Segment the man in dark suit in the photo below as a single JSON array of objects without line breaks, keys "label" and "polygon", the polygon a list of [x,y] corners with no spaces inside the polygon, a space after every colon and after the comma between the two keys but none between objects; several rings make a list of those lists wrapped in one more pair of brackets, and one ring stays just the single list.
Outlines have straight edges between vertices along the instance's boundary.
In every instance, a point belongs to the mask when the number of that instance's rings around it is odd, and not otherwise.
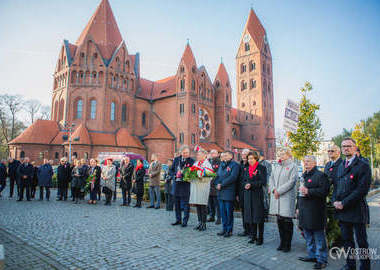
[{"label": "man in dark suit", "polygon": [[66,202],[68,195],[68,188],[70,181],[71,176],[71,172],[70,165],[65,157],[64,157],[60,159],[60,164],[57,169],[57,178],[59,194],[57,197],[57,200],[65,200]]},{"label": "man in dark suit", "polygon": [[315,262],[314,269],[322,269],[327,266],[328,252],[325,233],[326,221],[326,198],[329,192],[329,188],[330,184],[326,174],[319,171],[316,167],[316,158],[313,156],[306,156],[304,159],[304,165],[305,171],[303,175],[304,182],[301,185],[299,189],[300,194],[298,198],[297,208],[299,220],[299,225],[303,230],[307,245],[308,257],[299,257],[299,260],[307,262]]},{"label": "man in dark suit", "polygon": [[18,201],[22,201],[23,199],[24,190],[26,189],[26,197],[29,202],[31,200],[30,195],[31,197],[30,190],[32,178],[34,174],[34,167],[28,162],[30,161],[28,157],[25,157],[22,164],[18,167],[18,172],[20,179],[20,195]]},{"label": "man in dark suit", "polygon": [[[355,231],[355,239],[359,248],[358,254],[360,257],[360,270],[370,269],[370,258],[365,253],[368,249],[366,226],[369,222],[369,209],[366,201],[366,197],[368,193],[371,181],[371,170],[368,163],[367,163],[356,156],[356,142],[351,138],[345,138],[341,144],[343,155],[347,157],[340,165],[337,172],[336,184],[332,198],[333,204],[336,210],[336,217],[339,221],[346,252],[355,248],[355,244],[353,234]],[[356,269],[356,260],[350,256],[347,256],[346,265],[341,269],[349,270]]]},{"label": "man in dark suit", "polygon": [[[215,220],[215,215],[217,216],[217,220],[216,220],[215,224],[221,224],[221,218],[219,204],[217,197],[217,192],[215,184],[216,178],[215,178],[211,181],[210,185],[209,204],[208,202],[209,212],[210,218],[206,221],[209,222],[214,222]],[[214,149],[210,151],[210,156],[209,161],[214,171],[217,172],[219,168],[221,162],[219,158],[219,154],[217,150]]]},{"label": "man in dark suit", "polygon": [[236,182],[239,175],[240,167],[238,163],[233,160],[234,154],[230,151],[226,151],[224,154],[224,162],[222,162],[217,173],[218,175],[216,182],[215,181],[216,188],[218,191],[218,198],[219,202],[223,226],[223,230],[217,234],[220,236],[229,237],[232,235],[233,227],[233,203],[235,199],[236,193]]},{"label": "man in dark suit", "polygon": [[[181,155],[175,158],[172,165],[170,169],[170,173],[173,179],[175,179],[173,183],[174,197],[176,218],[176,222],[172,223],[173,226],[182,224],[182,227],[186,227],[189,217],[189,212],[190,208],[189,204],[190,192],[190,183],[183,181],[183,171],[184,169],[193,165],[195,161],[190,156],[190,150],[188,146],[182,146],[180,151]],[[184,212],[184,217],[182,221],[182,211]]]},{"label": "man in dark suit", "polygon": [[245,224],[244,213],[244,192],[243,175],[244,169],[248,167],[248,159],[247,157],[250,151],[249,149],[243,149],[242,152],[242,156],[241,154],[242,159],[240,162],[240,169],[238,178],[236,182],[237,194],[237,198],[241,212],[242,219],[243,225],[243,232],[239,233],[238,236],[249,236],[250,234],[249,229],[246,223]]},{"label": "man in dark suit", "polygon": [[20,161],[16,160],[12,158],[9,158],[8,163],[8,173],[10,181],[10,190],[9,197],[12,198],[13,196],[15,183],[17,187],[17,196],[19,196],[19,184],[17,180],[17,170],[19,165],[21,164]]},{"label": "man in dark suit", "polygon": [[341,152],[339,147],[335,145],[332,146],[328,148],[328,155],[330,159],[330,161],[326,163],[324,170],[324,172],[328,177],[331,185],[332,183],[335,187],[336,182],[337,172],[339,167],[342,162],[342,158],[340,156]]}]

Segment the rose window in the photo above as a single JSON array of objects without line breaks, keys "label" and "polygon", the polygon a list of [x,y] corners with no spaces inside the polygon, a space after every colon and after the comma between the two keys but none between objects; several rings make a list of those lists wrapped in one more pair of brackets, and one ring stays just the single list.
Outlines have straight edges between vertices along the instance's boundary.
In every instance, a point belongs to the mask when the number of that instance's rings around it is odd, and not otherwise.
[{"label": "rose window", "polygon": [[211,132],[211,118],[209,114],[205,109],[201,108],[199,110],[199,123],[200,135],[200,139],[203,139],[208,138]]}]

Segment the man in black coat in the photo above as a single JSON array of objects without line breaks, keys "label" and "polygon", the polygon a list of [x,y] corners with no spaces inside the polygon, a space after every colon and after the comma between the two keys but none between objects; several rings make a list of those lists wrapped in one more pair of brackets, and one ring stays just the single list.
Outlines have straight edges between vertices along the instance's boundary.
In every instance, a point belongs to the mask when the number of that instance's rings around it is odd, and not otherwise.
[{"label": "man in black coat", "polygon": [[31,185],[32,178],[34,174],[34,167],[28,162],[30,161],[28,157],[25,157],[22,164],[18,167],[18,172],[20,179],[20,195],[18,201],[22,201],[23,199],[24,190],[26,189],[26,197],[29,202],[31,199],[30,189]]},{"label": "man in black coat", "polygon": [[340,156],[341,153],[339,148],[335,144],[328,149],[328,155],[330,159],[330,161],[326,163],[324,170],[324,172],[328,177],[330,184],[336,185],[337,172],[339,167],[342,162],[342,158]]},{"label": "man in black coat", "polygon": [[120,168],[120,187],[122,190],[122,194],[123,202],[120,206],[129,206],[131,202],[131,198],[132,178],[134,170],[134,167],[128,156],[125,156]]},{"label": "man in black coat", "polygon": [[[190,156],[190,148],[187,146],[182,146],[180,152],[181,152],[181,156],[175,158],[172,165],[170,169],[170,174],[174,180],[173,184],[174,196],[175,208],[176,218],[176,222],[172,223],[173,226],[182,224],[182,227],[186,227],[189,217],[189,212],[190,208],[189,204],[190,192],[190,183],[183,181],[183,170],[193,165],[195,161]],[[182,211],[184,212],[184,216],[182,221]]]},{"label": "man in black coat", "polygon": [[[355,244],[353,234],[355,231],[355,239],[359,248],[360,264],[360,269],[370,269],[370,258],[363,252],[368,251],[368,243],[367,239],[366,226],[369,222],[369,210],[366,199],[370,187],[371,179],[371,170],[368,163],[360,159],[355,155],[356,149],[356,142],[351,138],[345,138],[341,144],[343,155],[347,157],[340,165],[337,173],[336,186],[334,189],[332,200],[336,211],[336,217],[339,221],[342,235],[346,252],[350,252],[350,250],[355,248]],[[343,269],[349,270],[356,269],[356,260],[350,256],[347,255],[346,264]]]},{"label": "man in black coat", "polygon": [[17,160],[12,158],[9,158],[8,163],[8,172],[10,183],[10,190],[9,197],[12,198],[13,196],[14,190],[14,186],[16,183],[17,187],[17,196],[19,196],[19,184],[17,180],[17,171],[18,167],[21,163]]},{"label": "man in black coat", "polygon": [[233,209],[234,211],[233,203],[236,197],[236,182],[239,176],[240,168],[239,164],[233,160],[234,153],[230,151],[225,151],[223,159],[224,160],[221,164],[217,173],[218,176],[215,182],[216,188],[218,191],[218,198],[219,202],[223,226],[223,230],[217,234],[220,236],[229,237],[232,235],[233,227]]},{"label": "man in black coat", "polygon": [[[215,182],[216,178],[214,178],[210,183],[209,204],[208,202],[209,212],[210,218],[206,221],[209,222],[214,222],[215,220],[215,215],[217,216],[217,220],[216,220],[215,224],[221,224],[221,218],[219,204],[217,197],[217,191],[215,186]],[[221,162],[219,158],[219,154],[217,150],[214,149],[210,151],[210,156],[211,154],[209,161],[214,171],[217,172],[219,168]]]},{"label": "man in black coat", "polygon": [[246,223],[245,221],[244,214],[244,190],[245,190],[243,182],[244,182],[243,175],[244,169],[248,167],[248,161],[247,156],[251,150],[247,149],[243,149],[242,152],[242,156],[241,154],[242,159],[240,163],[240,170],[238,178],[236,184],[237,194],[237,198],[239,203],[239,207],[240,207],[243,225],[243,232],[239,233],[238,232],[238,236],[248,236],[250,235],[249,228]]},{"label": "man in black coat", "polygon": [[3,191],[6,186],[7,170],[5,163],[7,161],[3,160],[0,163],[0,198],[1,196],[1,192]]},{"label": "man in black coat", "polygon": [[298,209],[299,225],[303,230],[307,245],[308,257],[300,257],[299,260],[307,262],[315,262],[314,269],[322,269],[327,266],[328,252],[325,233],[326,221],[326,198],[329,192],[329,188],[330,184],[328,180],[327,175],[319,171],[316,166],[316,158],[313,156],[305,156],[304,161],[305,173],[302,175],[303,181],[300,186],[297,207]]},{"label": "man in black coat", "polygon": [[57,174],[58,190],[59,196],[56,200],[65,200],[66,202],[68,195],[68,187],[70,182],[71,174],[70,164],[67,162],[66,158],[61,158],[60,163],[60,164],[57,169]]}]

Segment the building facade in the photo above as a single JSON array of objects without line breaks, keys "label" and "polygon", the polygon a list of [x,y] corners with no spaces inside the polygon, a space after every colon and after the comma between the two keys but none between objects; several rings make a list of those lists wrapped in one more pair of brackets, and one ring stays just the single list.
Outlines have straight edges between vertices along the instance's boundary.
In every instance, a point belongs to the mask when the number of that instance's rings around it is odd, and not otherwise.
[{"label": "building facade", "polygon": [[275,149],[272,71],[271,55],[265,30],[251,8],[242,36],[236,57],[237,77],[237,108],[232,108],[232,92],[229,76],[223,63],[220,63],[216,77],[212,81],[203,65],[199,66],[189,44],[186,45],[175,74],[161,80],[153,81],[140,77],[139,53],[131,54],[127,48],[118,27],[108,0],[102,0],[75,44],[64,40],[61,46],[55,70],[52,95],[51,120],[37,120],[19,136],[9,143],[11,156],[15,158],[29,157],[38,162],[43,158],[56,159],[69,155],[69,142],[63,138],[68,135],[68,129],[64,126],[73,126],[72,141],[72,153],[79,158],[96,157],[99,152],[134,152],[149,157],[151,153],[158,153],[162,162],[173,155],[184,143],[192,148],[199,146],[207,150],[214,148],[220,150],[228,149],[237,152],[245,147],[261,151],[270,159],[274,159]]}]

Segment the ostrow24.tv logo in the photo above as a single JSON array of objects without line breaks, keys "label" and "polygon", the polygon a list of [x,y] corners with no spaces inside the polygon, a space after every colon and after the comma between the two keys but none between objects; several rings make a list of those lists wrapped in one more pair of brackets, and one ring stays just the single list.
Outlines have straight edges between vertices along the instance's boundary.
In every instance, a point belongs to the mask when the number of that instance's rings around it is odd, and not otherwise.
[{"label": "ostrow24.tv logo", "polygon": [[349,248],[346,250],[342,247],[334,247],[329,250],[329,254],[330,258],[334,259],[341,259],[342,257],[345,259],[349,258],[350,259],[354,259],[358,260],[363,259],[378,260],[380,259],[380,255],[377,250],[379,249],[375,248]]}]

